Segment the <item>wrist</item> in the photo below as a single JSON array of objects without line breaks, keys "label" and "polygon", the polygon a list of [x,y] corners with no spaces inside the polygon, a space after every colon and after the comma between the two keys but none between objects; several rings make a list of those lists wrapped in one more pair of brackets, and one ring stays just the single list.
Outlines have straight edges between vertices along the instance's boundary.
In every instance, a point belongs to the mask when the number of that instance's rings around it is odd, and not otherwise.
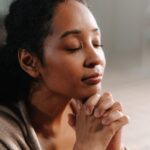
[{"label": "wrist", "polygon": [[80,142],[78,143],[77,141],[74,146],[73,150],[100,150],[98,149],[102,150],[106,150],[100,145],[96,146],[95,144],[94,147],[91,143],[90,145],[88,144],[84,144]]},{"label": "wrist", "polygon": [[75,143],[73,150],[87,150],[85,146],[85,145],[79,143]]}]

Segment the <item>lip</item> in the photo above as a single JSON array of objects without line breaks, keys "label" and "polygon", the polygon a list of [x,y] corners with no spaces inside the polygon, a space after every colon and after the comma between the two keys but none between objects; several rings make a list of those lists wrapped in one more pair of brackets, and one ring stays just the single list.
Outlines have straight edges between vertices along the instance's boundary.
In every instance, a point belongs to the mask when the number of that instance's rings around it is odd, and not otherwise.
[{"label": "lip", "polygon": [[88,85],[94,85],[100,83],[102,81],[102,77],[103,75],[99,73],[95,73],[88,75],[82,78],[82,82],[83,82]]}]

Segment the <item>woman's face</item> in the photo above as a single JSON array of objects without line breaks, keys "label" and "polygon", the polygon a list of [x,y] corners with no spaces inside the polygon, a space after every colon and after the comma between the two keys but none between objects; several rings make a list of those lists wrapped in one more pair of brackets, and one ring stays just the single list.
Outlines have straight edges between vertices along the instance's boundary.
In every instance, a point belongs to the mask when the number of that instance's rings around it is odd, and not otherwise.
[{"label": "woman's face", "polygon": [[55,14],[52,27],[53,33],[47,37],[44,43],[44,54],[43,58],[44,64],[40,68],[41,77],[43,86],[46,87],[49,92],[55,93],[69,98],[84,99],[98,92],[100,92],[101,88],[101,83],[104,71],[105,65],[105,58],[103,50],[101,46],[101,38],[100,31],[96,22],[93,16],[86,6],[76,1],[70,1],[66,3],[61,3],[58,7]]}]

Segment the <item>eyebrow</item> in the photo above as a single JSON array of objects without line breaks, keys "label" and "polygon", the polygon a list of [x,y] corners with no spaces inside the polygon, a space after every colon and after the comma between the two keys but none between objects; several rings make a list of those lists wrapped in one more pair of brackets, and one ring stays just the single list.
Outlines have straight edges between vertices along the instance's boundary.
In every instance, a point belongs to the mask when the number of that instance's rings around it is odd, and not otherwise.
[{"label": "eyebrow", "polygon": [[[72,34],[81,34],[81,30],[75,29],[73,30],[69,30],[63,33],[60,37],[60,39],[64,38]],[[99,29],[97,28],[95,28],[90,31],[92,32],[99,32]]]}]

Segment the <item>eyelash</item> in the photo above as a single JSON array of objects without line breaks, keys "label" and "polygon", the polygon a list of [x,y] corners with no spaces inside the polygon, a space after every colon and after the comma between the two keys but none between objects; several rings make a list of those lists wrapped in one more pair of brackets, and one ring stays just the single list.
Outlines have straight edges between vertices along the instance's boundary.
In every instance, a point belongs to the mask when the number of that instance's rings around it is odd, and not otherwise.
[{"label": "eyelash", "polygon": [[[77,51],[83,48],[83,46],[81,44],[80,47],[76,48],[68,48],[65,50],[72,52]],[[94,47],[99,48],[103,48],[104,45],[96,45],[95,43]]]},{"label": "eyelash", "polygon": [[97,47],[101,47],[102,49],[104,45],[99,45],[95,44],[94,46]]},{"label": "eyelash", "polygon": [[83,46],[81,44],[80,47],[74,48],[67,48],[66,50],[71,52],[79,50],[83,48]]}]

